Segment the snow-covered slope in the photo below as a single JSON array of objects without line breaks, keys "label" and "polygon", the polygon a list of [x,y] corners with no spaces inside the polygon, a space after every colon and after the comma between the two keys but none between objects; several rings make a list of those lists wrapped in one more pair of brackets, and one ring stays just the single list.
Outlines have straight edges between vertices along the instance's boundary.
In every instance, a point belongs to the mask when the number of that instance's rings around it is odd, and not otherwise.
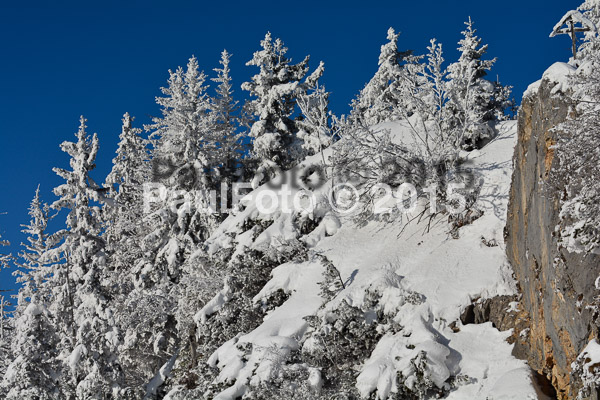
[{"label": "snow-covered slope", "polygon": [[[306,385],[316,394],[324,384],[321,368],[306,361],[323,349],[332,331],[347,329],[342,326],[349,310],[358,310],[365,335],[376,340],[363,359],[355,359],[353,384],[363,398],[385,399],[393,393],[408,391],[412,394],[425,397],[433,391],[451,399],[538,399],[527,364],[511,356],[512,346],[505,341],[511,332],[499,332],[491,323],[462,325],[459,319],[462,311],[476,299],[516,293],[505,255],[503,238],[512,168],[513,151],[516,141],[516,122],[510,121],[498,125],[498,136],[482,149],[465,154],[467,163],[482,186],[476,207],[484,214],[458,230],[458,238],[451,234],[447,214],[411,220],[417,212],[392,221],[374,220],[363,226],[357,226],[351,217],[338,215],[325,205],[328,184],[313,192],[318,200],[312,217],[321,222],[307,234],[300,234],[297,228],[300,214],[282,212],[281,207],[273,214],[260,213],[254,203],[225,221],[208,241],[210,255],[227,248],[236,255],[267,246],[280,247],[289,240],[298,239],[308,248],[306,256],[277,266],[272,272],[271,279],[253,299],[257,305],[281,289],[289,296],[282,304],[267,312],[261,324],[254,330],[240,333],[222,344],[208,359],[208,364],[219,369],[215,382],[221,388],[215,399],[236,399],[262,383],[281,377],[295,363],[307,373]],[[230,299],[231,289],[226,287],[195,316],[199,325],[205,324]],[[285,175],[290,179],[308,165],[321,163],[322,155],[316,155]],[[407,134],[401,124],[389,123],[383,126],[399,139]],[[265,221],[266,230],[245,229],[250,221]],[[270,187],[262,186],[251,193],[255,198]],[[292,355],[298,353],[305,355],[300,363]],[[327,271],[340,275],[327,279]],[[339,346],[349,346],[340,338]],[[362,347],[358,337],[355,346]],[[291,198],[299,188],[291,190]]]}]

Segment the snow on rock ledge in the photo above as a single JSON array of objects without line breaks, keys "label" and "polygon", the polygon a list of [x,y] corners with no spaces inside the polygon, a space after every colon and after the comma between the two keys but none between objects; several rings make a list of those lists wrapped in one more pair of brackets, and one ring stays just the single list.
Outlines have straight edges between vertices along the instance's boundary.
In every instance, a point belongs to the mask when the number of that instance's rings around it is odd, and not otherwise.
[{"label": "snow on rock ledge", "polygon": [[571,86],[569,79],[575,72],[577,69],[568,63],[560,62],[556,62],[547,69],[543,74],[542,79],[535,82],[529,86],[525,92],[523,97],[530,97],[538,94],[539,88],[543,80],[556,84],[551,91],[552,96],[558,93],[566,93]]}]

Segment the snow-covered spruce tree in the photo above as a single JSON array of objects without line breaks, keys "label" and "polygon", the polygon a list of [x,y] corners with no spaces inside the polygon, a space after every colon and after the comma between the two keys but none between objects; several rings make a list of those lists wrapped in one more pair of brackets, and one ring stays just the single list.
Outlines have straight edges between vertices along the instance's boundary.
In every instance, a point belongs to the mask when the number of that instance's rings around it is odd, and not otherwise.
[{"label": "snow-covered spruce tree", "polygon": [[245,107],[256,119],[252,125],[249,135],[253,140],[253,146],[251,154],[258,170],[257,179],[266,174],[264,171],[274,168],[288,169],[300,158],[302,153],[297,138],[298,127],[294,119],[295,108],[298,96],[310,89],[315,87],[324,70],[323,62],[312,74],[307,76],[309,69],[309,56],[297,64],[291,64],[291,59],[286,57],[287,49],[280,39],[273,40],[270,31],[261,42],[262,49],[254,53],[253,58],[246,65],[259,67],[260,71],[247,82],[242,85],[242,89],[247,91],[255,98],[248,102]]},{"label": "snow-covered spruce tree", "polygon": [[[128,367],[127,386],[134,391],[144,386],[177,351],[178,337],[175,315],[179,285],[183,276],[182,265],[189,256],[194,253],[215,226],[220,217],[209,209],[210,192],[218,183],[219,176],[215,173],[221,164],[219,148],[215,128],[217,115],[211,111],[212,102],[207,93],[206,76],[199,71],[197,59],[193,56],[189,61],[185,71],[182,67],[170,72],[168,87],[161,89],[165,97],[157,98],[157,102],[162,108],[162,118],[157,118],[145,129],[153,131],[150,137],[153,141],[152,158],[152,184],[162,185],[166,198],[147,194],[154,199],[144,210],[144,224],[147,228],[140,239],[144,255],[135,265],[132,272],[135,289],[125,300],[119,323],[127,327],[121,351],[122,358]],[[158,388],[150,384],[148,394],[154,396]]]},{"label": "snow-covered spruce tree", "polygon": [[45,307],[35,294],[15,322],[15,329],[12,341],[12,352],[16,357],[8,367],[1,385],[5,392],[6,399],[47,399],[68,398],[69,394],[62,391],[58,377],[60,372],[57,348],[58,340],[54,328],[54,323],[51,316]]},{"label": "snow-covered spruce tree", "polygon": [[16,313],[20,314],[24,311],[33,295],[37,293],[39,298],[43,299],[47,299],[48,293],[43,293],[43,284],[47,277],[48,272],[46,257],[46,253],[48,249],[47,243],[49,235],[47,231],[50,218],[50,208],[47,204],[43,204],[40,198],[40,187],[38,186],[29,206],[29,214],[30,220],[28,225],[23,225],[22,232],[28,235],[27,242],[21,244],[25,249],[19,254],[23,262],[18,264],[20,268],[12,274],[17,277],[17,283],[20,283]]},{"label": "snow-covered spruce tree", "polygon": [[13,273],[21,285],[17,298],[18,302],[14,314],[15,329],[11,347],[15,358],[11,363],[3,383],[7,393],[7,398],[38,398],[45,399],[56,398],[60,395],[59,382],[60,365],[56,359],[58,342],[53,318],[47,310],[47,305],[51,300],[52,293],[47,281],[52,270],[50,253],[55,244],[53,235],[47,233],[48,222],[51,218],[48,205],[42,203],[38,186],[29,209],[30,221],[28,225],[23,225],[23,233],[28,234],[27,243],[21,244],[24,248],[19,255],[21,260],[16,265],[20,268]]},{"label": "snow-covered spruce tree", "polygon": [[163,296],[170,292],[172,284],[179,281],[181,274],[180,268],[186,254],[190,254],[207,237],[217,221],[209,208],[209,191],[214,187],[212,174],[219,164],[218,141],[214,130],[216,115],[211,112],[211,100],[206,92],[206,75],[200,72],[196,58],[191,57],[185,71],[180,67],[175,72],[171,71],[167,87],[161,89],[165,96],[156,99],[162,110],[163,118],[154,118],[154,123],[145,128],[154,132],[149,136],[153,139],[152,160],[153,167],[152,176],[153,183],[164,185],[168,198],[153,202],[146,211],[145,219],[149,228],[144,237],[143,244],[146,255],[145,263],[141,263],[136,273],[139,287],[149,288],[159,286]]},{"label": "snow-covered spruce tree", "polygon": [[209,112],[211,105],[204,83],[206,79],[204,73],[199,72],[196,58],[192,57],[189,61],[186,71],[179,67],[175,72],[170,71],[169,86],[161,89],[167,97],[157,98],[157,102],[162,108],[163,118],[154,118],[154,124],[145,127],[152,131],[153,145],[152,155],[153,161],[153,183],[159,183],[165,186],[169,195],[165,202],[156,201],[146,217],[153,229],[146,237],[144,243],[148,252],[155,255],[153,277],[147,276],[154,281],[167,278],[175,282],[179,279],[179,269],[185,248],[191,248],[202,242],[209,234],[218,220],[210,208],[210,191],[214,186],[211,176],[219,163],[214,128],[215,114]]},{"label": "snow-covered spruce tree", "polygon": [[19,268],[13,274],[21,285],[17,296],[18,300],[15,312],[15,317],[19,316],[24,312],[33,296],[37,296],[38,304],[45,305],[50,299],[51,294],[46,281],[51,270],[51,250],[55,248],[62,237],[53,235],[48,232],[48,224],[53,217],[50,213],[50,207],[41,201],[39,185],[29,207],[30,222],[26,225],[22,225],[24,234],[28,235],[26,243],[22,243],[24,250],[19,253],[21,261],[17,264]]},{"label": "snow-covered spruce tree", "polygon": [[463,128],[463,147],[467,149],[475,148],[481,145],[480,141],[492,138],[493,132],[490,122],[506,119],[505,110],[513,105],[510,96],[510,87],[504,86],[497,82],[492,82],[484,79],[497,59],[485,60],[481,58],[486,54],[488,46],[481,44],[481,40],[476,34],[472,20],[470,19],[464,24],[468,27],[462,33],[463,37],[459,42],[459,50],[461,54],[458,61],[448,65],[448,80],[447,89],[449,100],[448,106],[451,111],[452,124]]},{"label": "snow-covered spruce tree", "polygon": [[[168,86],[160,89],[166,97],[156,97],[157,104],[161,107],[162,117],[153,118],[153,124],[145,126],[146,130],[151,131],[150,137],[153,145],[152,153],[153,163],[153,180],[165,185],[169,190],[207,190],[213,187],[212,176],[220,163],[218,147],[219,140],[214,130],[216,114],[211,112],[211,100],[207,93],[206,76],[199,68],[197,58],[191,57],[185,70],[180,67],[174,72],[169,70]],[[177,224],[189,233],[191,238],[196,241],[201,241],[207,230],[191,230],[189,216],[194,212],[187,212],[188,221],[179,219]]]},{"label": "snow-covered spruce tree", "polygon": [[[127,246],[136,245],[130,239],[135,236],[138,231],[143,214],[143,184],[150,180],[151,168],[147,146],[147,141],[141,137],[141,129],[132,127],[133,118],[126,112],[122,119],[123,124],[116,156],[113,160],[113,167],[106,179],[106,184],[110,201],[103,209],[106,224],[104,236],[110,251],[126,250],[124,248],[112,249],[120,242],[128,242]],[[121,259],[124,254],[120,254]]]},{"label": "snow-covered spruce tree", "polygon": [[401,94],[404,84],[405,64],[412,64],[411,58],[412,51],[399,51],[397,43],[400,33],[396,33],[394,29],[390,27],[387,33],[388,43],[382,45],[378,63],[379,67],[377,72],[360,92],[357,98],[352,101],[351,120],[370,126],[378,123],[397,119],[397,109],[410,106],[404,102],[404,98]]},{"label": "snow-covered spruce tree", "polygon": [[576,90],[573,96],[574,111],[566,122],[557,127],[558,134],[557,153],[560,163],[560,168],[553,169],[554,178],[563,189],[560,214],[562,221],[559,242],[571,252],[599,253],[600,248],[600,153],[597,144],[600,139],[600,73],[597,67],[600,63],[600,52],[596,51],[586,55],[585,63],[580,67],[572,79]]},{"label": "snow-covered spruce tree", "polygon": [[153,157],[160,157],[166,161],[170,161],[178,168],[192,167],[202,180],[205,175],[205,171],[211,167],[211,156],[214,144],[211,135],[209,117],[210,101],[206,92],[207,88],[205,84],[206,76],[203,72],[199,72],[198,60],[194,57],[189,59],[185,72],[180,66],[175,72],[169,70],[168,86],[160,89],[166,97],[157,97],[155,102],[162,107],[162,117],[155,117],[152,124],[146,126],[146,130],[152,131],[150,137],[153,141],[154,147],[152,153]]},{"label": "snow-covered spruce tree", "polygon": [[152,230],[144,216],[144,185],[150,180],[151,168],[146,140],[141,137],[141,130],[132,126],[133,118],[127,112],[123,118],[123,124],[116,156],[113,160],[113,167],[106,180],[108,188],[108,199],[103,208],[103,215],[105,226],[103,237],[106,241],[107,264],[106,268],[108,285],[105,290],[110,299],[118,331],[124,338],[119,343],[118,352],[119,362],[124,374],[121,395],[125,398],[136,398],[143,395],[143,386],[149,381],[168,354],[154,355],[154,340],[161,335],[162,327],[156,320],[162,321],[167,318],[164,313],[173,305],[160,300],[160,294],[141,290],[135,284],[140,282],[140,270],[147,265],[152,265],[152,259],[142,246],[144,237]]},{"label": "snow-covered spruce tree", "polygon": [[237,101],[233,98],[233,93],[229,66],[231,54],[225,50],[221,53],[220,68],[213,69],[217,73],[217,77],[210,80],[219,84],[216,88],[216,96],[212,98],[211,106],[214,117],[214,134],[217,144],[216,148],[218,163],[218,180],[229,184],[237,180],[240,174],[239,168],[244,149],[238,129],[243,123],[243,119],[240,108]]},{"label": "snow-covered spruce tree", "polygon": [[[218,257],[208,257],[203,250],[197,250],[192,253],[187,253],[182,262],[181,277],[174,290],[177,301],[176,311],[174,316],[177,324],[178,354],[172,381],[181,382],[190,387],[196,386],[198,359],[206,353],[199,350],[194,317],[198,310],[221,289],[226,270],[223,258],[229,256],[222,254]],[[214,68],[217,76],[211,80],[217,83],[215,96],[211,98],[210,108],[213,135],[215,142],[214,152],[215,164],[215,173],[211,186],[219,191],[215,198],[219,204],[227,202],[227,208],[231,207],[230,196],[225,199],[219,198],[223,194],[218,186],[219,183],[224,184],[231,190],[231,184],[245,175],[243,159],[247,144],[239,131],[241,126],[248,126],[248,117],[233,96],[230,72],[230,53],[225,50],[221,53],[220,68]],[[208,380],[208,376],[202,376],[202,380]]]},{"label": "snow-covered spruce tree", "polygon": [[[127,336],[134,342],[140,337],[167,345],[175,336],[172,310],[175,301],[173,287],[180,280],[182,263],[208,235],[216,221],[208,210],[208,192],[211,188],[210,172],[216,164],[217,148],[213,130],[215,115],[210,113],[211,102],[206,92],[206,74],[199,72],[197,58],[191,57],[185,71],[180,67],[175,72],[169,71],[168,87],[161,89],[165,97],[157,98],[157,102],[162,108],[162,118],[155,118],[152,125],[147,126],[146,130],[152,130],[153,183],[163,185],[168,197],[151,203],[144,218],[148,227],[142,241],[145,257],[137,265],[134,272],[137,288],[149,296],[144,300],[137,298],[128,305],[133,308],[144,307],[154,309],[154,304],[169,305],[157,315],[152,316],[150,323],[134,318],[132,322],[134,327]],[[160,349],[161,364],[169,358],[171,351],[157,345],[155,349]],[[168,319],[169,323],[170,329],[165,329]],[[140,310],[143,315],[147,312]]]},{"label": "snow-covered spruce tree", "polygon": [[131,277],[133,268],[143,257],[143,250],[141,246],[142,236],[147,232],[147,227],[144,223],[144,184],[150,180],[151,168],[147,146],[147,141],[141,137],[141,129],[132,127],[133,118],[127,112],[123,118],[122,130],[112,169],[106,179],[107,188],[106,203],[103,208],[104,230],[103,237],[107,243],[105,251],[108,255],[110,272],[113,276],[114,287],[108,288],[115,296],[126,296],[132,289],[133,281]]},{"label": "snow-covered spruce tree", "polygon": [[62,142],[61,149],[69,155],[71,170],[54,168],[55,173],[67,181],[54,189],[54,194],[60,198],[51,205],[54,210],[67,210],[66,228],[62,233],[65,239],[56,250],[62,254],[63,262],[54,265],[48,282],[52,291],[52,301],[48,308],[55,319],[56,333],[60,339],[57,350],[64,369],[60,385],[67,398],[75,396],[79,398],[105,398],[110,395],[117,396],[122,380],[122,370],[118,363],[116,354],[119,338],[111,308],[105,295],[106,279],[106,257],[103,251],[105,244],[100,236],[101,230],[100,212],[98,191],[89,174],[95,167],[95,160],[98,149],[98,140],[95,134],[91,137],[86,133],[86,119],[81,116],[79,129],[76,135],[77,142]]}]

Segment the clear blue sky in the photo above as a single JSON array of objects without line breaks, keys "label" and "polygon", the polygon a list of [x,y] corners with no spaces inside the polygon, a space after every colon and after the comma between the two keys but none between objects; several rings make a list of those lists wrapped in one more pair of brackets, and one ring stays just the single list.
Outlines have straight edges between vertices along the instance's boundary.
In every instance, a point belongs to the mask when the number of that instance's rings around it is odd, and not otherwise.
[{"label": "clear blue sky", "polygon": [[[468,16],[473,17],[480,36],[489,44],[489,56],[499,58],[494,71],[503,83],[513,85],[517,103],[529,83],[539,79],[544,70],[555,61],[567,61],[571,45],[567,37],[548,38],[550,30],[565,12],[578,6],[581,1],[541,0],[488,2],[465,0],[328,2],[326,6],[315,0],[262,2],[254,1],[76,1],[34,1],[22,2],[3,0],[0,6],[0,141],[0,213],[0,234],[14,244],[9,249],[13,254],[19,251],[18,244],[24,240],[19,224],[28,222],[27,207],[39,183],[45,201],[53,201],[52,188],[63,182],[50,170],[56,166],[68,167],[68,158],[58,147],[63,140],[73,140],[81,113],[88,118],[89,132],[98,132],[101,145],[95,179],[101,183],[109,170],[120,130],[121,118],[126,111],[137,117],[138,126],[160,111],[153,101],[168,78],[167,70],[185,64],[192,54],[198,57],[201,68],[210,73],[217,64],[221,50],[225,48],[233,53],[232,70],[237,96],[244,96],[238,86],[255,72],[255,68],[244,66],[268,30],[285,41],[293,60],[298,61],[310,53],[313,69],[322,59],[327,67],[322,81],[330,92],[333,111],[340,114],[348,112],[348,103],[376,70],[379,48],[385,42],[388,26],[401,31],[399,46],[423,54],[430,38],[435,37],[444,44],[447,61],[457,58],[456,45]],[[9,270],[0,271],[0,288],[15,289],[15,284]]]}]

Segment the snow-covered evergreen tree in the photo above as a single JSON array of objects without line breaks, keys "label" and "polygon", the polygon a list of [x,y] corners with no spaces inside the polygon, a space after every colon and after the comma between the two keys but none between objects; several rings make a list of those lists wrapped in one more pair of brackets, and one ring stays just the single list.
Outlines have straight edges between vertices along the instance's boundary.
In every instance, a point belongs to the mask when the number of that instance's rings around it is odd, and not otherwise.
[{"label": "snow-covered evergreen tree", "polygon": [[352,103],[351,118],[368,126],[398,118],[397,109],[410,107],[402,93],[406,84],[406,68],[410,69],[411,65],[414,61],[411,55],[412,51],[399,51],[397,42],[400,34],[390,27],[387,33],[388,43],[382,45],[378,63],[379,67],[376,73],[361,91],[358,96]]},{"label": "snow-covered evergreen tree", "polygon": [[[162,106],[163,118],[154,118],[154,124],[145,128],[154,131],[151,135],[154,140],[154,147],[152,151],[153,181],[164,185],[169,194],[180,192],[177,198],[170,197],[154,203],[145,217],[149,231],[145,232],[142,245],[146,254],[146,260],[138,265],[136,273],[141,287],[151,287],[161,282],[177,282],[180,276],[179,268],[183,259],[183,252],[201,242],[207,235],[214,223],[208,209],[209,192],[211,188],[209,177],[210,171],[214,165],[216,143],[213,139],[214,116],[209,112],[211,104],[204,83],[206,79],[204,73],[199,72],[196,58],[192,57],[189,61],[186,71],[179,67],[175,72],[170,71],[169,86],[161,89],[167,97],[157,99],[157,103]],[[183,193],[197,196],[193,199],[185,198]]]},{"label": "snow-covered evergreen tree", "polygon": [[156,364],[162,362],[162,358],[152,355],[148,347],[142,348],[142,343],[146,338],[142,332],[156,328],[152,323],[153,316],[163,316],[167,310],[148,308],[144,298],[153,298],[153,294],[138,290],[143,266],[152,264],[154,253],[150,253],[143,247],[144,237],[154,230],[144,214],[144,185],[151,180],[151,165],[146,141],[141,135],[141,130],[132,126],[134,118],[127,113],[123,117],[123,124],[116,156],[113,160],[113,167],[106,180],[109,191],[107,203],[103,206],[103,214],[106,226],[103,237],[106,241],[107,265],[107,280],[111,284],[104,289],[110,298],[115,323],[121,339],[118,343],[118,362],[123,371],[123,381],[120,396],[127,398],[137,398],[143,393],[142,388],[155,372]]},{"label": "snow-covered evergreen tree", "polygon": [[[152,151],[153,165],[153,182],[164,184],[169,191],[185,191],[194,196],[193,201],[180,200],[174,208],[171,204],[155,204],[151,214],[146,217],[154,220],[154,232],[146,236],[146,244],[153,248],[152,252],[166,261],[178,259],[176,263],[168,262],[172,279],[178,279],[178,268],[183,247],[181,241],[189,242],[193,245],[202,241],[214,226],[215,219],[210,209],[210,190],[214,186],[211,178],[220,163],[216,134],[214,130],[216,114],[210,112],[211,102],[206,92],[206,74],[199,72],[197,59],[193,57],[189,60],[186,71],[179,67],[175,72],[170,71],[169,86],[161,89],[167,97],[157,98],[157,102],[162,108],[163,118],[154,118],[154,123],[145,128],[154,131],[151,135],[154,147]],[[167,240],[179,235],[178,243]],[[164,247],[168,241],[169,247]]]},{"label": "snow-covered evergreen tree", "polygon": [[17,264],[19,268],[12,274],[17,277],[17,282],[21,284],[18,295],[18,302],[15,312],[17,316],[22,314],[27,307],[31,298],[36,295],[39,302],[44,302],[49,300],[50,293],[45,283],[51,270],[49,264],[51,260],[49,257],[50,250],[56,245],[54,238],[47,230],[48,224],[52,217],[49,206],[41,201],[39,185],[29,207],[30,221],[28,225],[23,225],[22,232],[28,235],[27,240],[28,243],[22,243],[23,250],[19,255],[22,261]]},{"label": "snow-covered evergreen tree", "polygon": [[266,169],[276,167],[286,169],[292,166],[301,155],[301,151],[296,136],[298,128],[294,118],[294,113],[298,95],[305,92],[309,89],[315,87],[324,70],[322,62],[313,73],[307,76],[309,69],[309,56],[297,64],[292,64],[290,59],[286,56],[288,50],[280,39],[273,40],[270,31],[261,42],[262,49],[254,53],[253,58],[246,65],[259,67],[260,71],[250,81],[243,84],[242,89],[247,91],[255,98],[246,105],[247,110],[254,115],[256,119],[251,128],[250,135],[253,140],[253,146],[252,155],[260,168]]},{"label": "snow-covered evergreen tree", "polygon": [[95,160],[98,149],[98,140],[95,134],[91,137],[86,133],[86,119],[81,116],[79,129],[76,135],[77,142],[62,142],[61,149],[69,155],[71,170],[54,168],[55,172],[67,182],[53,189],[58,198],[52,205],[53,210],[67,210],[66,228],[62,233],[64,240],[56,250],[63,256],[63,262],[54,265],[50,282],[53,295],[49,310],[56,319],[56,332],[61,340],[57,347],[64,370],[61,385],[71,396],[75,395],[81,398],[101,398],[118,393],[122,372],[115,353],[118,345],[118,336],[112,310],[105,295],[106,261],[104,240],[100,237],[101,225],[98,191],[89,174],[95,167]]},{"label": "snow-covered evergreen tree", "polygon": [[216,88],[216,95],[212,100],[212,112],[215,116],[214,135],[217,142],[217,148],[218,176],[218,180],[230,183],[236,180],[240,160],[243,154],[243,146],[238,129],[243,122],[240,108],[237,101],[233,98],[233,93],[229,66],[230,62],[231,54],[225,50],[221,54],[220,63],[222,67],[213,69],[217,73],[217,77],[210,80],[219,84]]},{"label": "snow-covered evergreen tree", "polygon": [[103,238],[106,242],[106,252],[109,258],[109,266],[115,285],[109,289],[118,301],[122,300],[119,296],[125,296],[134,288],[131,276],[133,268],[143,257],[143,250],[141,246],[141,238],[148,231],[143,218],[144,192],[143,185],[150,180],[151,168],[147,146],[147,141],[141,137],[141,129],[132,127],[133,118],[127,112],[123,117],[119,144],[116,152],[117,156],[113,160],[113,167],[106,180],[106,184],[108,188],[107,201],[103,208],[103,218],[105,224]]},{"label": "snow-covered evergreen tree", "polygon": [[6,399],[47,399],[68,398],[69,394],[62,391],[58,380],[60,368],[57,356],[57,340],[51,316],[43,303],[34,296],[15,322],[15,330],[12,342],[12,353],[16,357],[9,365],[0,386],[6,391]]},{"label": "snow-covered evergreen tree", "polygon": [[132,127],[133,118],[127,112],[123,117],[123,124],[117,151],[117,155],[113,160],[113,167],[106,180],[109,191],[111,202],[105,207],[106,213],[107,226],[104,236],[110,246],[116,241],[128,238],[135,234],[143,213],[143,184],[149,181],[151,172],[146,140],[141,137],[141,129]]},{"label": "snow-covered evergreen tree", "polygon": [[28,234],[27,243],[22,244],[24,250],[19,253],[21,261],[17,262],[18,269],[13,273],[21,285],[17,298],[18,302],[14,314],[14,333],[11,345],[14,358],[11,362],[2,384],[6,388],[7,398],[36,398],[45,399],[58,398],[61,393],[59,386],[60,365],[56,357],[58,341],[55,332],[55,321],[47,309],[47,305],[52,299],[53,294],[47,282],[52,271],[51,254],[54,245],[55,237],[47,232],[48,224],[51,218],[49,207],[41,201],[39,186],[29,207],[30,223],[23,226],[23,233]]},{"label": "snow-covered evergreen tree", "polygon": [[493,131],[488,122],[505,119],[504,112],[512,103],[510,99],[510,88],[484,79],[496,61],[496,59],[486,60],[482,58],[487,52],[488,45],[481,45],[481,39],[477,36],[473,22],[470,17],[465,24],[467,28],[462,33],[463,37],[459,42],[459,50],[461,54],[458,61],[448,66],[448,85],[449,105],[453,125],[463,127],[463,145],[467,148],[477,147],[479,141],[488,139],[493,135]]},{"label": "snow-covered evergreen tree", "polygon": [[200,73],[197,58],[191,57],[185,70],[180,67],[175,71],[169,71],[168,87],[160,89],[166,97],[157,97],[156,101],[162,108],[162,117],[153,117],[153,124],[146,126],[147,130],[152,131],[150,136],[154,141],[153,157],[170,161],[179,168],[193,167],[195,172],[202,178],[211,166],[211,154],[214,148],[210,130],[211,124],[208,119],[209,115],[210,103],[207,93],[206,76],[202,71]]},{"label": "snow-covered evergreen tree", "polygon": [[170,71],[168,87],[162,89],[165,97],[156,99],[162,110],[163,118],[154,118],[154,124],[145,128],[152,131],[153,147],[151,154],[153,159],[152,181],[164,185],[168,196],[153,202],[143,215],[144,229],[138,239],[143,253],[134,263],[130,277],[134,285],[133,291],[123,298],[122,309],[118,314],[119,325],[124,329],[124,339],[120,349],[121,357],[127,369],[127,387],[135,392],[144,386],[176,352],[177,334],[174,314],[177,300],[177,286],[182,278],[182,266],[187,257],[197,249],[211,232],[219,218],[210,208],[210,191],[218,182],[219,176],[218,172],[222,162],[216,127],[218,115],[213,110],[214,104],[206,92],[206,76],[200,72],[196,58],[192,57],[189,61],[186,70],[179,68],[174,72]]},{"label": "snow-covered evergreen tree", "polygon": [[[182,263],[181,268],[181,278],[172,289],[173,295],[170,299],[176,298],[174,317],[177,323],[176,327],[179,346],[177,352],[177,380],[183,380],[193,380],[193,370],[197,363],[197,349],[198,345],[195,333],[196,327],[193,317],[201,306],[213,296],[220,288],[224,266],[203,256],[204,252],[188,246],[189,251],[185,250],[179,259]],[[227,51],[222,51],[220,60],[221,68],[215,68],[218,77],[211,79],[217,83],[216,94],[211,100],[211,113],[213,117],[213,130],[216,144],[214,154],[217,175],[213,176],[212,187],[219,190],[219,183],[230,185],[239,179],[243,173],[240,167],[244,150],[241,136],[238,131],[240,126],[244,124],[244,117],[233,95],[229,65],[231,56]],[[158,375],[153,378],[153,382],[162,384],[163,380]],[[157,389],[150,384],[146,389],[154,393]],[[214,198],[221,204],[221,190]],[[169,343],[166,335],[161,338],[164,343]],[[171,241],[180,239],[177,235]],[[169,361],[165,360],[165,365],[169,365]]]}]

